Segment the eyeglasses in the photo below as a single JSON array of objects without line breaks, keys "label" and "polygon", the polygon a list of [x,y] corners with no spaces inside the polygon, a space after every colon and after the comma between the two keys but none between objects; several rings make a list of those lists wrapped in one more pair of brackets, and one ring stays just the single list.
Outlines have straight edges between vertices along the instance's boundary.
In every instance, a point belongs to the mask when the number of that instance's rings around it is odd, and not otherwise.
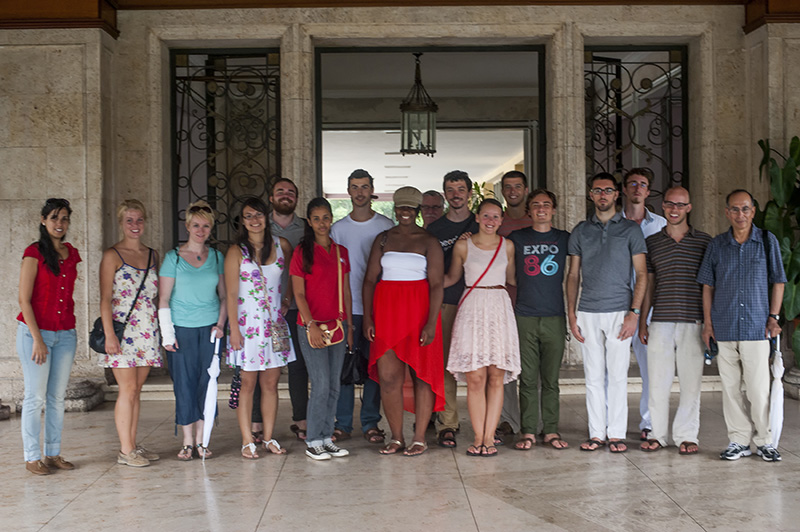
[{"label": "eyeglasses", "polygon": [[729,212],[734,215],[742,214],[749,215],[754,209],[748,206],[746,206],[741,208],[735,207],[728,207]]},{"label": "eyeglasses", "polygon": [[265,216],[265,214],[261,212],[255,212],[257,213],[245,215],[242,217],[246,220],[258,219],[266,217]]},{"label": "eyeglasses", "polygon": [[611,195],[617,192],[616,188],[609,187],[607,188],[594,188],[589,191],[594,195],[599,195],[603,194],[607,195]]},{"label": "eyeglasses", "polygon": [[210,214],[213,212],[211,208],[207,206],[191,206],[193,207],[189,208],[188,213],[190,213],[205,212]]},{"label": "eyeglasses", "polygon": [[672,208],[683,209],[690,205],[689,203],[677,202],[667,201],[663,201],[663,207],[668,208]]}]

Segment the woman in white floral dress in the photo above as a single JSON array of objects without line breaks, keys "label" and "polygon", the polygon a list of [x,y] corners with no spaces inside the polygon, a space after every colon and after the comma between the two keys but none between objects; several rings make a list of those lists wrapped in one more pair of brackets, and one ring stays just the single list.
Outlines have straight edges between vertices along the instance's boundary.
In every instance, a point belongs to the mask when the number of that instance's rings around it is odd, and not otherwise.
[{"label": "woman in white floral dress", "polygon": [[[151,367],[161,367],[160,344],[157,315],[158,271],[158,257],[156,252],[142,243],[141,238],[145,228],[146,212],[143,204],[137,200],[124,200],[116,211],[123,235],[122,240],[104,252],[100,267],[101,316],[105,334],[105,354],[100,354],[100,365],[111,368],[120,390],[115,406],[115,422],[120,442],[120,448],[117,459],[117,463],[137,467],[147,466],[152,460],[158,460],[159,456],[136,444],[136,437],[140,405],[140,393]],[[124,322],[130,313],[121,342],[114,336],[113,321]],[[144,284],[137,300],[137,293],[143,280]]]},{"label": "woman in white floral dress", "polygon": [[228,339],[228,364],[241,368],[241,386],[237,416],[242,436],[242,457],[249,459],[258,458],[251,428],[253,392],[257,382],[261,390],[261,409],[263,420],[263,442],[265,450],[275,454],[282,454],[286,452],[272,436],[278,404],[277,384],[282,367],[296,360],[284,315],[292,294],[281,295],[281,274],[291,258],[291,246],[285,238],[271,236],[266,204],[255,196],[244,201],[240,215],[240,227],[235,244],[229,248],[225,260],[225,277],[230,333]]}]

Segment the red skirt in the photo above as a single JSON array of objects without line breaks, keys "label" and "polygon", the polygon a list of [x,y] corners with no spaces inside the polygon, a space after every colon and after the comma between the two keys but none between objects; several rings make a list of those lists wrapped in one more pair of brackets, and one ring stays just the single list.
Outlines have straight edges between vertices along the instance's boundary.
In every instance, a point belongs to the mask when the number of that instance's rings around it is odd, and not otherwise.
[{"label": "red skirt", "polygon": [[[432,343],[424,347],[420,346],[419,337],[428,319],[429,303],[429,287],[427,279],[417,281],[381,281],[377,283],[373,301],[373,310],[375,329],[375,337],[370,350],[369,377],[379,383],[377,360],[389,350],[394,351],[397,357],[411,368],[421,380],[429,384],[435,396],[434,411],[442,411],[444,407],[444,368],[441,322],[438,316],[435,337]],[[411,411],[406,404],[406,410]]]}]

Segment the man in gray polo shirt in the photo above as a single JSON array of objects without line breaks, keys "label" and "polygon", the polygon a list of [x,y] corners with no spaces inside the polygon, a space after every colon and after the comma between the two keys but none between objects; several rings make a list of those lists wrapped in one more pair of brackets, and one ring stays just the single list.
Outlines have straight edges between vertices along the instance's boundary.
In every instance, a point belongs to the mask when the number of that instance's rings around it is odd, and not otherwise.
[{"label": "man in gray polo shirt", "polygon": [[[567,282],[568,318],[571,333],[582,345],[587,394],[586,398],[590,439],[581,445],[581,450],[594,451],[603,446],[607,437],[611,452],[620,453],[628,450],[625,441],[627,425],[627,376],[630,360],[631,339],[636,330],[647,282],[645,257],[646,249],[645,241],[639,226],[634,222],[624,219],[615,207],[618,191],[616,180],[610,173],[599,173],[590,180],[590,195],[596,211],[589,219],[580,223],[573,229],[569,242],[570,265]],[[636,283],[631,291],[631,273],[636,273]],[[579,284],[582,289],[580,305],[577,305]]]}]

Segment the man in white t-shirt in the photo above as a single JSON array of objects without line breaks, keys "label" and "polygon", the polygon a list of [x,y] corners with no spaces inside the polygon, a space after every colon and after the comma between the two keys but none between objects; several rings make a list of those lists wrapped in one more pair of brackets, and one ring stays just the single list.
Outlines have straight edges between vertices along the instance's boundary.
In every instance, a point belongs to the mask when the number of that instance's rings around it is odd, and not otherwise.
[{"label": "man in white t-shirt", "polygon": [[[348,178],[348,193],[351,198],[352,210],[349,215],[333,224],[330,234],[333,240],[347,248],[350,261],[350,285],[352,296],[352,317],[351,324],[354,328],[354,345],[352,349],[360,348],[364,357],[369,357],[369,343],[363,336],[362,326],[363,314],[362,286],[370,251],[375,238],[382,232],[394,226],[390,219],[372,210],[371,205],[374,189],[372,176],[364,170],[356,169]],[[384,444],[384,432],[377,427],[380,420],[380,386],[374,381],[367,378],[363,386],[362,403],[360,415],[362,432],[369,443]],[[349,439],[353,430],[354,394],[354,385],[341,385],[336,414],[334,441]]]}]

